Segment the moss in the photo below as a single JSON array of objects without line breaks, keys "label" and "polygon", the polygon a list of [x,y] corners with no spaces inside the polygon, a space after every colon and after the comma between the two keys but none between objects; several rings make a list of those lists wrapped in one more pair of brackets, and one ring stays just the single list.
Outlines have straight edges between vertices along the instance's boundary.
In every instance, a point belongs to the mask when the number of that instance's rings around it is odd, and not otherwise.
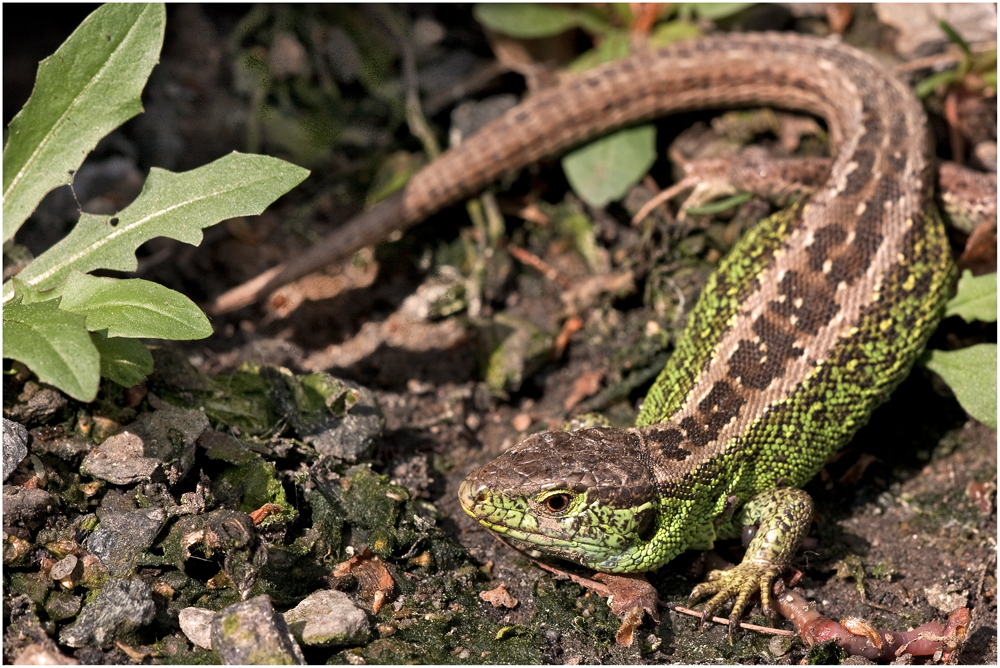
[{"label": "moss", "polygon": [[40,581],[38,573],[14,572],[16,573],[5,574],[5,594],[8,590],[15,593],[27,595],[31,600],[39,605],[44,605],[50,588],[47,579]]}]

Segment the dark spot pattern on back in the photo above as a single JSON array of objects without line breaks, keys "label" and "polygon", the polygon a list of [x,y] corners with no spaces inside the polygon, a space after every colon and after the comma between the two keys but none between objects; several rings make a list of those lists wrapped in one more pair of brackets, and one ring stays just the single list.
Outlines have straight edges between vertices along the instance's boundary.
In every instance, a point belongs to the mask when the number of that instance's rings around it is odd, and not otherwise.
[{"label": "dark spot pattern on back", "polygon": [[788,271],[779,284],[778,293],[786,298],[782,301],[770,301],[769,308],[772,312],[786,319],[796,316],[794,327],[799,331],[815,336],[821,327],[827,325],[840,310],[840,306],[834,301],[833,296],[823,283],[807,280],[809,276],[803,276],[797,271]]},{"label": "dark spot pattern on back", "polygon": [[679,425],[685,430],[688,440],[693,444],[700,447],[704,446],[713,441],[725,425],[738,416],[741,408],[745,403],[745,399],[737,394],[729,383],[725,381],[720,381],[715,383],[707,395],[698,404],[698,420],[692,417],[684,418]]},{"label": "dark spot pattern on back", "polygon": [[802,356],[803,350],[795,345],[795,337],[789,334],[765,315],[756,317],[751,330],[759,337],[757,342],[747,339],[741,340],[737,348],[728,361],[729,368],[728,375],[733,378],[738,378],[744,387],[760,390],[766,389],[774,379],[783,375],[786,361]]},{"label": "dark spot pattern on back", "polygon": [[653,445],[663,458],[670,460],[683,461],[692,453],[690,451],[680,447],[684,439],[683,435],[678,429],[654,429],[645,432],[646,439]]}]

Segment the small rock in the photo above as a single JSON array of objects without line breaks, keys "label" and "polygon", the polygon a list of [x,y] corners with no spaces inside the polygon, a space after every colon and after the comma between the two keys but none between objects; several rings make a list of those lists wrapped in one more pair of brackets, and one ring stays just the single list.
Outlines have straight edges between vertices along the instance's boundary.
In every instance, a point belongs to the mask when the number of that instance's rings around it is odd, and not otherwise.
[{"label": "small rock", "polygon": [[211,644],[224,664],[250,664],[254,665],[275,664],[306,664],[305,658],[284,620],[273,608],[268,597],[261,595],[225,608],[211,622]]},{"label": "small rock", "polygon": [[27,447],[28,433],[25,427],[19,423],[3,418],[3,439],[2,444],[3,450],[2,461],[3,481],[5,482],[21,462],[27,455]]},{"label": "small rock", "polygon": [[67,404],[67,399],[59,392],[51,388],[46,388],[33,381],[27,381],[22,392],[18,397],[17,402],[8,410],[5,406],[4,413],[13,420],[28,425],[42,423],[46,421]]},{"label": "small rock", "polygon": [[76,616],[81,609],[82,597],[73,595],[68,592],[58,590],[54,590],[49,595],[44,607],[50,619],[57,621],[69,619]]},{"label": "small rock", "polygon": [[212,620],[219,614],[214,611],[196,607],[188,607],[180,610],[178,619],[181,630],[192,643],[205,649],[212,650],[211,629]]},{"label": "small rock", "polygon": [[56,581],[63,580],[70,577],[78,565],[79,561],[75,554],[70,553],[53,565],[49,572],[50,578]]},{"label": "small rock", "polygon": [[94,442],[89,438],[79,435],[69,435],[47,440],[35,439],[32,444],[31,450],[37,454],[51,454],[65,461],[78,462],[80,457],[90,452],[95,446]]},{"label": "small rock", "polygon": [[64,655],[53,649],[45,647],[36,643],[27,646],[15,659],[13,665],[78,665],[79,662],[75,659]]},{"label": "small rock", "polygon": [[774,636],[768,643],[768,649],[773,656],[778,657],[784,656],[791,649],[791,639],[783,636]]},{"label": "small rock", "polygon": [[166,514],[160,507],[126,512],[106,512],[102,514],[100,526],[85,541],[86,548],[99,558],[113,576],[125,576],[137,563],[138,558],[153,542],[166,520]]},{"label": "small rock", "polygon": [[195,441],[209,426],[208,418],[201,412],[193,409],[165,408],[151,413],[144,413],[136,421],[124,428],[122,432],[110,437],[86,456],[81,465],[81,472],[117,484],[122,485],[151,480],[158,469],[162,469],[171,485],[183,478],[194,463]]},{"label": "small rock", "polygon": [[930,587],[924,589],[924,593],[927,599],[928,603],[936,608],[944,614],[949,614],[952,610],[968,605],[968,591],[961,588],[961,585],[954,583],[945,584],[941,583],[936,583]]},{"label": "small rock", "polygon": [[140,580],[127,580],[111,577],[96,597],[85,605],[76,622],[62,631],[59,638],[62,643],[71,647],[80,647],[93,643],[103,646],[133,630],[149,624],[153,619],[156,611],[151,589],[147,584]]},{"label": "small rock", "polygon": [[[269,396],[282,416],[289,421],[304,442],[313,447],[322,455],[331,455],[350,463],[369,456],[377,437],[381,434],[385,421],[375,395],[368,388],[324,374],[312,374],[308,376],[295,376],[286,370],[275,367],[262,367],[261,377],[272,383],[272,389]],[[302,398],[321,396],[325,404]]]},{"label": "small rock", "polygon": [[57,499],[42,489],[24,487],[12,485],[4,485],[2,511],[4,525],[19,525],[31,529],[35,529],[41,526],[47,516],[52,513],[58,503]]},{"label": "small rock", "polygon": [[354,645],[361,644],[369,640],[370,628],[366,613],[355,605],[349,596],[341,591],[329,590],[322,590],[313,593],[302,601],[294,608],[284,613],[284,618],[295,637],[304,644],[317,646]]}]

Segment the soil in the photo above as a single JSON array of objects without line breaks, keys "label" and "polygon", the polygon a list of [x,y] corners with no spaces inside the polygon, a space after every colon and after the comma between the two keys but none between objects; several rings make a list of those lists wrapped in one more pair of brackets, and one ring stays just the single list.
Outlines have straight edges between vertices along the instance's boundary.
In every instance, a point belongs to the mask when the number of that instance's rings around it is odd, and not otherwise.
[{"label": "soil", "polygon": [[[271,560],[244,593],[267,594],[281,612],[317,588],[344,588],[368,613],[372,638],[358,646],[303,647],[309,663],[799,663],[813,655],[802,643],[744,631],[729,645],[724,629],[666,609],[658,625],[646,617],[630,647],[614,641],[620,622],[599,596],[547,572],[476,525],[460,508],[456,492],[463,477],[535,430],[558,427],[582,408],[600,408],[618,423],[629,424],[685,317],[709,271],[757,203],[732,217],[683,225],[663,218],[640,231],[628,224],[628,203],[594,210],[573,197],[556,163],[544,163],[497,188],[501,211],[536,206],[550,223],[528,223],[509,215],[498,237],[470,224],[466,206],[456,206],[360,255],[353,265],[304,278],[265,303],[211,318],[215,335],[202,341],[164,344],[157,363],[192,364],[191,371],[159,368],[138,400],[108,382],[93,405],[70,401],[34,417],[13,399],[25,393],[27,375],[5,376],[4,416],[20,415],[31,432],[30,456],[4,488],[28,484],[40,467],[62,477],[47,490],[59,499],[40,525],[11,530],[31,546],[31,555],[9,565],[5,538],[4,659],[11,662],[28,644],[57,640],[75,616],[58,619],[46,604],[56,584],[34,585],[56,556],[38,533],[75,527],[82,545],[81,519],[113,510],[173,506],[247,460],[198,444],[191,472],[175,484],[105,484],[85,501],[64,496],[92,480],[75,472],[85,452],[102,439],[92,430],[79,453],[57,456],[43,447],[48,428],[79,436],[81,424],[124,426],[158,402],[206,401],[185,379],[214,377],[222,385],[258,376],[271,388],[279,366],[301,376],[323,372],[371,390],[384,417],[384,428],[358,462],[324,456],[285,421],[243,441],[293,511],[255,529]],[[313,176],[263,214],[209,228],[200,247],[159,239],[140,249],[140,276],[181,291],[202,304],[281,261],[288,261],[362,207],[388,165],[422,160],[424,146],[409,133],[403,114],[398,46],[374,12],[359,6],[337,8],[170,5],[164,51],[144,94],[145,112],[103,141],[88,161],[96,167],[123,156],[140,177],[152,166],[185,171],[247,146],[310,167]],[[806,488],[818,505],[812,537],[794,563],[803,575],[796,588],[830,618],[861,617],[879,629],[906,630],[968,606],[973,620],[956,659],[962,663],[996,663],[996,432],[968,417],[939,378],[919,366],[851,443]],[[215,663],[217,656],[186,641],[176,619],[182,603],[217,609],[239,600],[239,582],[212,584],[227,567],[206,554],[201,565],[169,552],[176,517],[164,523],[147,560],[128,574],[151,585],[158,611],[152,622],[122,640],[57,650],[84,663]],[[488,42],[468,6],[393,7],[392,12],[409,31],[438,34],[437,41],[417,54],[420,71],[446,71],[436,88],[423,90],[429,123],[445,137],[454,106],[524,89],[523,79],[502,67],[484,84],[474,76],[495,62]],[[60,12],[16,4],[5,8],[4,113],[6,124],[30,92],[35,62],[52,51],[92,8],[72,6]],[[249,54],[274,62],[283,34],[305,50],[307,62],[259,95],[247,91],[238,63]],[[330,574],[365,544],[379,557],[396,583],[390,603],[375,612],[362,584]],[[704,558],[689,552],[649,577],[661,601],[683,605],[704,572]],[[16,240],[37,255],[72,224],[74,207],[53,196]],[[342,24],[353,41],[370,30],[355,73],[321,72],[316,49]],[[967,324],[951,317],[929,344],[940,349],[996,340],[996,325]],[[526,249],[576,285],[597,275],[593,292],[568,307],[567,287],[510,258],[513,244]],[[599,250],[589,258],[569,227],[554,225],[568,210],[579,213]],[[696,114],[658,124],[663,147],[686,126],[712,117]],[[478,596],[503,584],[516,603],[512,608],[489,603]],[[808,19],[768,18],[772,28],[816,29]],[[511,332],[545,342],[540,355],[512,342]],[[322,129],[302,145],[281,134],[300,132],[311,123]],[[215,510],[240,510],[245,498],[216,496]],[[669,182],[670,166],[662,156],[651,172],[660,186]],[[853,35],[871,37],[871,19],[859,9]],[[208,413],[216,433],[250,434]],[[573,316],[580,320],[565,346],[552,343]],[[725,560],[739,560],[739,545],[721,544],[716,550]],[[182,570],[193,584],[156,589]],[[363,516],[383,511],[390,520],[383,528],[366,522]],[[551,49],[579,52],[577,33]],[[621,289],[614,277],[631,270],[633,289]],[[366,83],[364,67],[383,67],[379,81]],[[316,111],[331,95],[342,102],[336,111]],[[92,591],[80,583],[70,593],[89,602]],[[444,64],[464,59],[473,64],[449,74]],[[459,294],[453,313],[438,294]],[[479,295],[454,293],[457,285],[479,287]],[[269,121],[256,113],[266,103],[277,115]],[[757,605],[748,620],[769,626]],[[113,197],[121,182],[89,197]],[[278,552],[296,565],[282,573]],[[967,238],[955,232],[956,256]],[[371,60],[380,48],[389,62]]]}]

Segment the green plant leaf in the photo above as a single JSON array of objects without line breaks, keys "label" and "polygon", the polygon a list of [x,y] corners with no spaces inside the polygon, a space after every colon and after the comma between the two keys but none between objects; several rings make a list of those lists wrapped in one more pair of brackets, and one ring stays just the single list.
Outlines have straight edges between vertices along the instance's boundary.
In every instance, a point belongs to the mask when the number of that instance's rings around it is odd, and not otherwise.
[{"label": "green plant leaf", "polygon": [[57,289],[62,298],[60,309],[85,315],[88,331],[107,330],[108,337],[155,338],[174,340],[200,339],[211,335],[213,330],[206,316],[190,299],[180,293],[153,282],[140,279],[118,279],[92,276],[72,270],[67,281]]},{"label": "green plant leaf", "polygon": [[958,283],[957,294],[947,303],[945,317],[958,315],[968,322],[976,320],[987,322],[995,322],[997,318],[997,273],[992,273],[973,278],[971,271],[965,269]]},{"label": "green plant leaf", "polygon": [[607,62],[628,56],[632,50],[628,33],[622,30],[610,29],[604,36],[598,47],[588,50],[568,65],[567,69],[574,71],[583,71]]},{"label": "green plant leaf", "polygon": [[646,174],[656,159],[656,128],[652,125],[644,125],[614,133],[570,153],[562,159],[562,165],[570,184],[578,196],[593,206],[601,207],[624,196],[630,188]]},{"label": "green plant leaf", "polygon": [[[175,173],[156,168],[152,169],[141,194],[131,205],[114,217],[83,214],[71,233],[39,257],[18,275],[23,282],[42,290],[55,287],[74,269],[84,274],[99,268],[128,272],[136,270],[135,249],[150,238],[164,236],[197,245],[201,242],[203,228],[232,217],[259,214],[273,201],[303,180],[310,172],[273,157],[232,153],[205,166],[183,173]],[[5,303],[13,296],[13,286],[8,282],[3,285],[3,299]]]},{"label": "green plant leaf", "polygon": [[90,332],[91,339],[100,354],[100,375],[126,388],[135,386],[144,381],[154,369],[154,361],[150,352],[140,341],[130,338],[107,337],[106,332]]},{"label": "green plant leaf", "polygon": [[489,3],[485,4],[476,4],[473,9],[473,15],[480,24],[494,31],[517,38],[538,38],[560,34],[578,25],[577,11],[571,8],[530,3],[496,4]]},{"label": "green plant leaf", "polygon": [[717,3],[707,2],[709,3],[680,3],[678,10],[681,16],[686,16],[693,12],[693,13],[702,18],[716,20],[730,17],[751,6],[754,3],[721,2]]},{"label": "green plant leaf", "polygon": [[753,198],[751,193],[742,192],[721,200],[710,202],[706,204],[686,209],[686,213],[690,215],[712,215],[726,211],[746,202]]},{"label": "green plant leaf", "polygon": [[3,357],[20,361],[33,371],[41,381],[53,385],[78,400],[90,401],[95,398],[99,386],[100,370],[99,354],[86,329],[84,316],[60,310],[58,298],[31,304],[10,303],[3,306]]},{"label": "green plant leaf", "polygon": [[925,356],[925,366],[942,377],[951,388],[962,407],[973,417],[984,424],[997,429],[997,344],[978,344],[967,348],[952,351],[930,350]]},{"label": "green plant leaf", "polygon": [[943,19],[939,19],[938,24],[941,29],[952,43],[956,44],[962,51],[966,58],[972,58],[972,53],[968,44],[950,24]]},{"label": "green plant leaf", "polygon": [[95,10],[73,33],[54,54],[40,63],[31,99],[10,123],[8,140],[3,153],[3,241],[9,241],[48,191],[72,181],[72,175],[101,138],[130,118],[142,111],[140,94],[158,58],[164,35],[165,9],[162,4],[124,4],[108,3]]},{"label": "green plant leaf", "polygon": [[677,41],[688,39],[692,39],[701,35],[702,33],[701,29],[695,24],[682,21],[669,21],[659,25],[654,29],[649,38],[649,45],[653,47],[660,47],[667,46]]},{"label": "green plant leaf", "polygon": [[961,76],[957,71],[951,70],[935,73],[924,79],[914,87],[914,93],[921,99],[928,96],[939,86],[944,84],[957,82],[961,80]]}]

